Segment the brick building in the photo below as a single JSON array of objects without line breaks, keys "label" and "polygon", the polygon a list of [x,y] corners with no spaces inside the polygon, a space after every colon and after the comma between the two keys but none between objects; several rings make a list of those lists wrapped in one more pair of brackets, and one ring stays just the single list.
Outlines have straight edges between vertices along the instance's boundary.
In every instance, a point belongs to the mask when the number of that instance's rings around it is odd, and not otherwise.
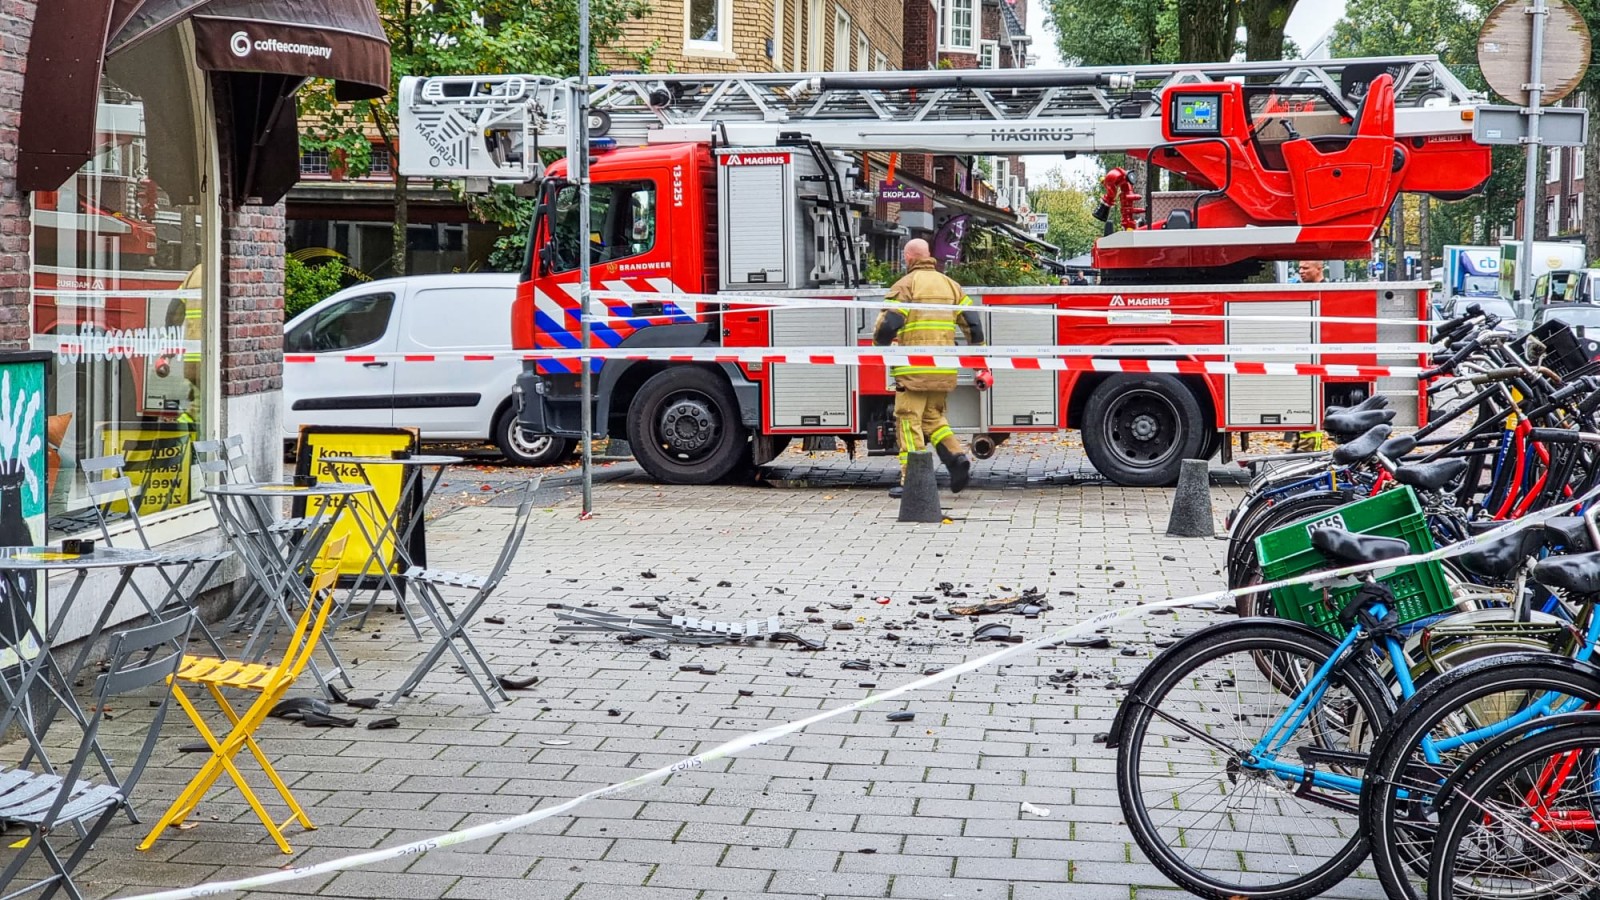
[{"label": "brick building", "polygon": [[[54,0],[46,19],[35,0],[9,0],[0,29],[0,331],[0,349],[47,353],[43,402],[46,475],[34,490],[44,519],[35,544],[79,533],[99,537],[80,460],[121,451],[136,481],[158,475],[158,448],[174,462],[159,471],[164,490],[145,493],[139,507],[150,539],[164,548],[205,548],[221,543],[214,518],[187,466],[194,441],[242,433],[258,475],[278,472],[282,339],[284,194],[299,174],[293,94],[307,76],[333,77],[346,98],[378,97],[388,89],[389,53],[371,0]],[[60,630],[62,641],[84,635],[97,610],[84,603]],[[142,609],[130,593],[120,613]]]},{"label": "brick building", "polygon": [[615,70],[632,70],[636,54],[649,52],[651,71],[670,72],[876,71],[901,67],[902,25],[899,7],[872,0],[662,0],[652,3],[648,16],[627,26],[623,52],[602,53],[602,59]]}]

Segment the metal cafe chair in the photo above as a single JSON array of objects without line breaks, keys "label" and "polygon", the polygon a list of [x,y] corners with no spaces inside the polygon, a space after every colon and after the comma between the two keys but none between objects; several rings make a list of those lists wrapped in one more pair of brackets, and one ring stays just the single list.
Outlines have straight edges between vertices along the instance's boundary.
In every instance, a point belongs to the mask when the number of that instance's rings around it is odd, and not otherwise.
[{"label": "metal cafe chair", "polygon": [[[307,830],[315,827],[255,739],[255,733],[275,705],[282,700],[310,662],[332,611],[339,605],[333,591],[346,539],[342,537],[326,543],[315,567],[318,571],[310,587],[310,599],[300,617],[280,663],[273,665],[185,655],[173,679],[173,693],[212,753],[137,848],[147,851],[167,828],[184,823],[223,774],[228,775],[284,854],[293,853],[281,830],[296,821]],[[292,814],[281,824],[274,821],[236,764],[234,757],[247,748]],[[219,741],[187,693],[184,685],[206,688],[232,727]],[[256,694],[255,699],[242,713],[229,703],[223,688]]]},{"label": "metal cafe chair", "polygon": [[[405,573],[405,582],[415,587],[419,603],[438,632],[436,642],[418,663],[389,701],[391,705],[413,692],[422,679],[437,665],[447,650],[453,655],[492,713],[496,708],[488,689],[491,685],[502,701],[509,702],[509,697],[473,641],[467,627],[501,582],[523,541],[533,506],[533,498],[543,476],[527,482],[511,530],[490,573],[484,576],[413,566]],[[452,609],[440,591],[441,587],[462,588],[476,592],[459,610]]]},{"label": "metal cafe chair", "polygon": [[[0,900],[9,900],[44,888],[46,898],[60,888],[76,900],[82,897],[70,875],[119,811],[129,810],[129,799],[154,750],[173,692],[164,690],[134,765],[120,782],[101,784],[80,779],[96,744],[100,726],[114,698],[169,682],[179,666],[196,614],[188,613],[113,635],[107,670],[94,680],[94,712],[74,758],[64,777],[22,769],[0,770],[0,822],[24,826],[29,835],[0,874]],[[53,872],[17,890],[6,892],[36,850]],[[65,860],[50,841],[63,836],[67,825],[75,826],[81,840]],[[130,709],[142,704],[119,703],[117,710]]]},{"label": "metal cafe chair", "polygon": [[[233,434],[221,439],[195,442],[194,447],[196,467],[207,484],[246,484],[256,480],[250,469],[243,435]],[[245,628],[248,621],[257,619],[260,608],[267,600],[256,583],[251,581],[225,619],[231,628],[237,630]],[[280,547],[299,536],[311,521],[304,516],[275,520],[269,524],[267,531]],[[223,512],[217,507],[221,500],[215,496],[208,497],[220,521],[224,520]]]},{"label": "metal cafe chair", "polygon": [[[138,511],[142,492],[136,489],[126,471],[124,455],[114,454],[80,461],[102,536],[107,546],[115,546],[110,525],[114,522],[129,522],[142,550],[154,550],[143,527]],[[169,552],[162,549],[162,562],[154,567],[167,584],[167,594],[159,603],[151,603],[136,582],[129,581],[130,587],[155,619],[161,619],[175,611],[192,611],[197,592],[206,585],[221,565],[233,555],[230,549],[208,552]],[[198,630],[216,653],[225,655],[219,641],[203,622],[197,621]],[[190,576],[198,570],[202,573],[191,592],[183,588]]]}]

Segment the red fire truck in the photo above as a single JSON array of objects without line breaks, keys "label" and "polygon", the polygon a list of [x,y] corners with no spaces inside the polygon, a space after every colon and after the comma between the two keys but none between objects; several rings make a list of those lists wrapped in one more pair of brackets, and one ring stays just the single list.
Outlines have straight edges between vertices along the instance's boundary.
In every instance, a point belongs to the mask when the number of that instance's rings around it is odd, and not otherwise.
[{"label": "red fire truck", "polygon": [[[861,285],[861,221],[873,201],[864,151],[971,154],[1123,152],[1146,165],[1145,185],[1163,170],[1187,189],[1140,197],[1126,180],[1111,179],[1101,213],[1122,220],[1094,248],[1102,283],[1093,287],[966,288],[985,311],[992,346],[1102,346],[1107,360],[1133,344],[1171,347],[1155,358],[1218,360],[1189,348],[1260,346],[1238,359],[1415,366],[1428,305],[1424,283],[1259,284],[1264,264],[1276,260],[1366,258],[1389,208],[1401,191],[1457,198],[1478,189],[1489,173],[1489,150],[1470,140],[1475,97],[1431,57],[1045,71],[626,76],[601,80],[590,93],[591,234],[578,235],[576,190],[564,161],[542,168],[539,150],[561,145],[578,107],[571,83],[532,76],[409,78],[402,83],[401,170],[409,175],[524,184],[539,201],[511,331],[516,348],[569,351],[579,346],[578,253],[591,253],[594,348],[840,347],[869,343],[874,311],[850,304],[762,305],[762,297],[881,299],[881,289]],[[1011,434],[1079,429],[1094,467],[1117,483],[1170,484],[1182,459],[1227,452],[1229,432],[1316,430],[1324,404],[1382,391],[1414,419],[1422,414],[1415,379],[1151,374],[1129,371],[996,371],[992,390],[978,393],[966,372],[950,401],[949,420],[984,458]],[[892,382],[883,367],[613,360],[596,364],[594,432],[626,438],[642,468],[664,483],[708,483],[771,459],[796,436],[831,436],[892,453]],[[569,357],[529,361],[519,382],[523,428],[571,440],[580,434],[579,362]],[[1363,351],[1327,353],[1315,344]]]}]

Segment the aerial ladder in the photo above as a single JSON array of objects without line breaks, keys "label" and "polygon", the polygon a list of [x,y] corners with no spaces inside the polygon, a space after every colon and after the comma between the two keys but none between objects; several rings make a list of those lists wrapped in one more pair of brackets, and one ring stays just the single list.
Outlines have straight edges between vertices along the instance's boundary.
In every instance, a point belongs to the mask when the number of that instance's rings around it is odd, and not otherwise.
[{"label": "aerial ladder", "polygon": [[[1147,164],[1146,192],[1163,169],[1184,188],[1151,196],[1120,190],[1124,228],[1098,241],[1094,261],[1108,279],[1224,278],[1270,259],[1366,257],[1374,234],[1400,191],[1456,198],[1475,192],[1490,173],[1488,151],[1470,140],[1475,109],[1485,98],[1462,85],[1435,56],[1373,58],[1063,69],[791,74],[620,75],[596,80],[589,97],[590,137],[624,147],[694,141],[734,147],[770,147],[798,135],[832,151],[893,151],[967,155],[1125,153]],[[400,171],[411,176],[466,179],[469,190],[538,179],[541,151],[567,150],[579,89],[573,80],[527,75],[405,78],[401,90]]]}]

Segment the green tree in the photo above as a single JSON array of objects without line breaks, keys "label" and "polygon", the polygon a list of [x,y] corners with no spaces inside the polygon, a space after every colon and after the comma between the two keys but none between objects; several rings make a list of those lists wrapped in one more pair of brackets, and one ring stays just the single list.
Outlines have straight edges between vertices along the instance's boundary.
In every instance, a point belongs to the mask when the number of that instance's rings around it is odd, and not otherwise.
[{"label": "green tree", "polygon": [[[391,47],[393,81],[389,95],[376,100],[339,103],[329,82],[314,82],[299,93],[302,150],[325,150],[354,177],[369,172],[373,138],[390,148],[391,158],[397,159],[398,82],[403,76],[464,75],[527,73],[566,76],[576,74],[579,55],[577,5],[568,0],[374,0]],[[645,0],[591,0],[591,47],[616,47],[627,22],[641,18],[649,9]],[[397,165],[392,167],[395,205],[393,275],[408,273],[406,242],[408,178],[400,175]]]},{"label": "green tree", "polygon": [[345,266],[338,262],[329,262],[309,267],[293,254],[285,257],[285,296],[284,317],[286,322],[342,288]]},{"label": "green tree", "polygon": [[1068,259],[1088,252],[1102,232],[1102,224],[1091,215],[1096,199],[1087,185],[1069,182],[1059,170],[1053,170],[1042,179],[1040,184],[1028,192],[1032,211],[1049,214],[1049,223],[1044,239],[1059,248],[1061,258]]},{"label": "green tree", "polygon": [[[1246,59],[1280,59],[1286,49],[1284,29],[1297,0],[1044,0],[1046,14],[1056,34],[1058,50],[1069,65],[1106,66],[1154,63],[1227,61],[1242,50]],[[1242,48],[1236,38],[1241,25],[1246,29]]]},{"label": "green tree", "polygon": [[[1335,26],[1330,48],[1335,57],[1434,54],[1470,89],[1487,90],[1476,60],[1477,33],[1494,0],[1348,0],[1345,15]],[[1497,228],[1510,224],[1523,188],[1523,153],[1515,147],[1498,147],[1493,151],[1491,175],[1479,196],[1453,203],[1426,202],[1416,212],[1429,220],[1428,256],[1440,254],[1443,244],[1487,241]]]}]

